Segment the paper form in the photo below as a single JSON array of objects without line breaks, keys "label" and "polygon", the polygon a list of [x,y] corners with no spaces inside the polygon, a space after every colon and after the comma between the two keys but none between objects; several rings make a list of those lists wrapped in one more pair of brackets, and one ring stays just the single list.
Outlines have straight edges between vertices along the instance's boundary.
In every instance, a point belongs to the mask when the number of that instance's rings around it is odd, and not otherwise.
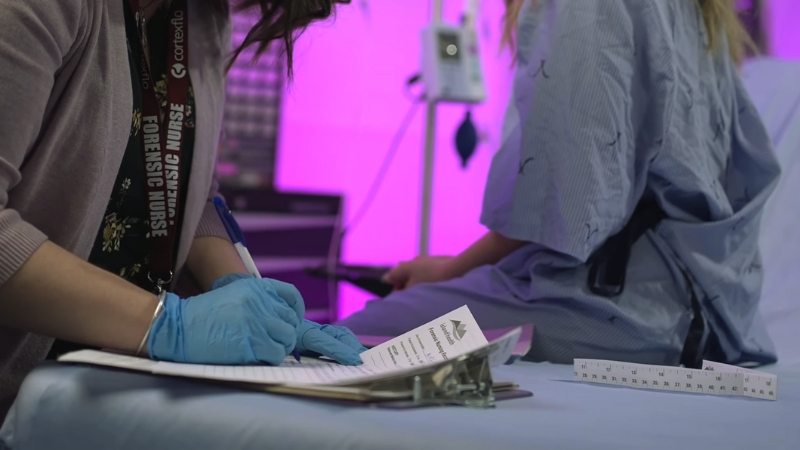
[{"label": "paper form", "polygon": [[[92,350],[82,350],[62,356],[58,361],[110,366],[164,375],[270,385],[335,385],[379,379],[387,375],[398,376],[424,365],[456,357],[490,345],[468,309],[464,306],[440,318],[363,353],[364,364],[357,366],[346,366],[303,357],[300,363],[289,357],[279,366],[256,365],[236,366],[191,364],[152,361],[148,359]],[[508,359],[521,334],[522,329],[518,328],[493,342],[497,345],[488,358],[495,364],[501,364]]]},{"label": "paper form", "polygon": [[360,354],[365,365],[383,369],[396,368],[410,368],[445,360],[465,354],[487,345],[487,341],[467,305],[389,341]]},{"label": "paper form", "polygon": [[130,356],[104,351],[84,350],[68,353],[58,358],[59,362],[76,362],[93,364],[147,372],[151,372],[159,362],[148,359]]},{"label": "paper form", "polygon": [[200,378],[263,384],[302,384],[323,385],[332,384],[379,374],[386,371],[365,365],[357,366],[346,366],[333,363],[320,362],[316,364],[297,364],[293,365],[287,361],[280,366],[264,366],[260,365],[234,366],[187,364],[164,362],[160,362],[153,371],[154,374],[184,376]]}]

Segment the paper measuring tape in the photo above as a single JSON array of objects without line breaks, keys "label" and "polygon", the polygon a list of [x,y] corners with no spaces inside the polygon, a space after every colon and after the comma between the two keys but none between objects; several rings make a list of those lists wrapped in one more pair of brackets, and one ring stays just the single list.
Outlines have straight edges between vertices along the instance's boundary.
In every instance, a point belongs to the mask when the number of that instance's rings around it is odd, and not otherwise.
[{"label": "paper measuring tape", "polygon": [[657,390],[715,395],[744,396],[768,400],[777,400],[778,380],[776,375],[756,371],[739,367],[707,361],[703,361],[703,369],[689,369],[677,367],[639,364],[602,360],[585,359],[574,359],[574,373],[577,381]]}]

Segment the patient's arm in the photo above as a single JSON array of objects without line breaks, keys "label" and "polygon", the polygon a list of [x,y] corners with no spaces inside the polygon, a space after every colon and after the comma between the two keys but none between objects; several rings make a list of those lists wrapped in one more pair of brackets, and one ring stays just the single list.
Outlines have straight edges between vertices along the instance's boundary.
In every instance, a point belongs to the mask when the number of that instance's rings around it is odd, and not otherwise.
[{"label": "patient's arm", "polygon": [[520,241],[508,238],[494,231],[490,231],[481,238],[456,257],[452,258],[447,265],[446,270],[449,279],[462,276],[474,269],[481,266],[495,264],[516,250],[527,244],[525,241]]},{"label": "patient's arm", "polygon": [[229,274],[247,274],[248,272],[234,246],[230,241],[216,236],[201,236],[195,238],[192,244],[186,261],[186,265],[201,286],[204,292],[211,290],[212,283],[222,277]]},{"label": "patient's arm", "polygon": [[403,262],[393,269],[384,277],[384,281],[394,285],[397,290],[405,289],[417,284],[444,281],[461,276],[478,267],[496,263],[514,251],[526,244],[526,242],[510,239],[494,231],[490,231],[456,257],[419,257],[409,262]]}]

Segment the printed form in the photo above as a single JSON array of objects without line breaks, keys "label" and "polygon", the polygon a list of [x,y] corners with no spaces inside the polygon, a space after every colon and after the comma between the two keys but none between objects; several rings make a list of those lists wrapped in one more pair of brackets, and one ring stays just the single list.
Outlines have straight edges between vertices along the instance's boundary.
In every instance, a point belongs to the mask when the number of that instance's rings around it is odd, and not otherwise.
[{"label": "printed form", "polygon": [[[398,373],[424,365],[450,359],[490,345],[466,305],[456,310],[361,354],[363,363],[359,366],[347,366],[306,358],[299,362],[288,357],[281,366],[254,365],[242,366],[208,365],[165,362],[157,362],[147,359],[92,350],[83,350],[65,355],[58,361],[111,366],[165,375],[262,384],[329,385],[371,378],[390,373]],[[490,358],[500,365],[509,357],[521,333],[518,329],[495,341],[499,346]]]},{"label": "printed form", "polygon": [[365,365],[383,369],[409,368],[445,360],[465,354],[489,344],[467,306],[464,306],[456,310],[402,335],[360,354]]}]

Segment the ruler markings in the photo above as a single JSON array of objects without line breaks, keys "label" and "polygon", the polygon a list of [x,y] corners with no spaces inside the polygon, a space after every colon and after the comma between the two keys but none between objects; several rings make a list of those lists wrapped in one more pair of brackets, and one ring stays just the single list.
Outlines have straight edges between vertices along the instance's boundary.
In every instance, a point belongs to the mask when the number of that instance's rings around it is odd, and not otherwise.
[{"label": "ruler markings", "polygon": [[601,360],[574,359],[574,373],[576,380],[584,382],[622,386],[635,388],[679,392],[699,393],[712,395],[743,396],[769,400],[777,400],[777,376],[756,371],[719,363],[703,361],[703,369],[689,369],[677,367],[648,365]]}]

